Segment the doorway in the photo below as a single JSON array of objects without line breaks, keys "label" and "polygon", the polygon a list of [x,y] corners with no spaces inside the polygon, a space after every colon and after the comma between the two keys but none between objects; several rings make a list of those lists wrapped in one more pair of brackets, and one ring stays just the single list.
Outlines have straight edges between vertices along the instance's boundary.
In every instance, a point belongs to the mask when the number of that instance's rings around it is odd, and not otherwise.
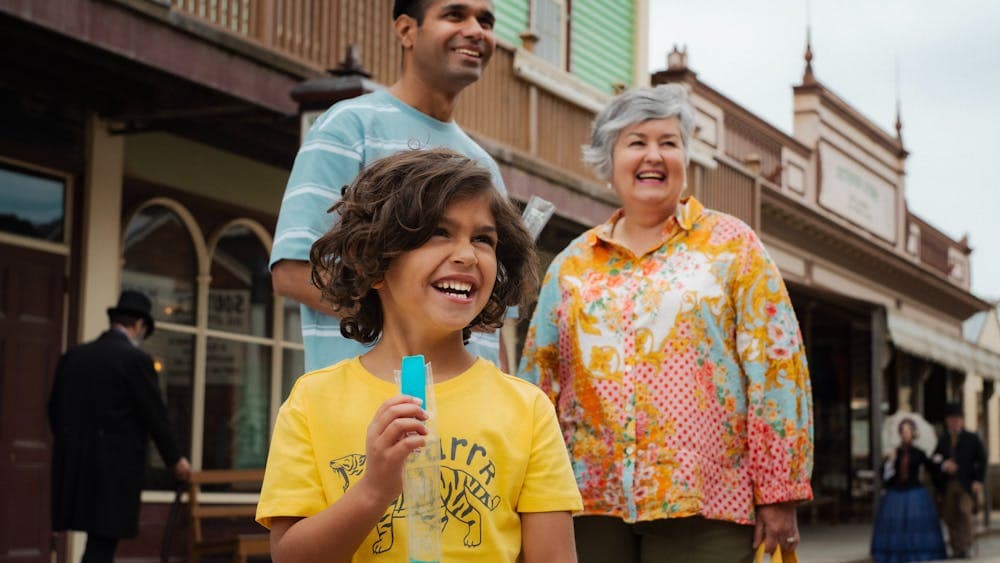
[{"label": "doorway", "polygon": [[871,305],[839,296],[798,288],[788,288],[800,324],[808,360],[813,397],[814,439],[814,464],[812,483],[815,497],[833,506],[837,513],[832,520],[870,520],[875,488],[870,434],[872,417],[871,393]]},{"label": "doorway", "polygon": [[0,527],[0,560],[11,562],[49,562],[53,539],[50,528],[50,470],[52,441],[46,414],[47,401],[55,369],[62,347],[66,259],[63,255],[0,243],[0,481],[3,491],[0,502],[4,525]]}]

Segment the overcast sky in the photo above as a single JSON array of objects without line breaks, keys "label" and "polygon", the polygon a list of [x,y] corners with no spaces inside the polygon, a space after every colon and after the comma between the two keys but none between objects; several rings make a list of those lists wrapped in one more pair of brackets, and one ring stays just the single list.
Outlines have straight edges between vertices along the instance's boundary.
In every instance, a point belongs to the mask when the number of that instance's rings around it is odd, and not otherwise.
[{"label": "overcast sky", "polygon": [[[828,88],[887,131],[895,133],[896,67],[898,62],[904,145],[910,154],[906,164],[906,198],[911,211],[954,238],[968,234],[972,248],[972,291],[983,298],[1000,299],[1000,0],[811,0],[809,5],[814,75]],[[687,45],[689,66],[706,83],[784,131],[792,133],[792,86],[801,82],[807,18],[806,0],[769,0],[754,2],[735,0],[650,0],[650,71],[663,69],[672,44]]]}]

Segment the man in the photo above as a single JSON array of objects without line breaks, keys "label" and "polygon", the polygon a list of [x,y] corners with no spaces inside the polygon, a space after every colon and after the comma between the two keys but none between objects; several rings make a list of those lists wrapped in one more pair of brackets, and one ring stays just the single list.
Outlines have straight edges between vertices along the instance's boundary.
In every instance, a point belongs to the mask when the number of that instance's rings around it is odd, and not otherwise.
[{"label": "man", "polygon": [[[472,158],[491,170],[497,189],[506,193],[498,168],[492,158],[451,120],[461,90],[479,80],[495,49],[493,4],[490,0],[395,0],[393,11],[395,33],[404,53],[400,78],[389,88],[338,103],[317,119],[300,148],[283,198],[271,256],[272,280],[276,293],[300,302],[306,371],[312,371],[364,353],[368,349],[341,334],[337,313],[320,299],[320,291],[311,283],[310,246],[332,226],[335,217],[326,212],[339,197],[342,187],[350,183],[360,170],[379,159],[405,149],[447,147]],[[497,334],[473,333],[469,351],[499,364],[499,343]]]},{"label": "man", "polygon": [[110,328],[94,341],[69,350],[59,361],[48,407],[49,422],[54,436],[52,475],[52,523],[54,531],[75,530],[88,532],[83,563],[112,562],[119,538],[133,537],[137,534],[141,492],[149,437],[153,439],[162,458],[179,480],[186,481],[190,475],[190,463],[181,454],[171,430],[151,357],[139,349],[140,342],[155,331],[150,299],[140,292],[123,291],[116,307],[108,308]]},{"label": "man", "polygon": [[986,464],[985,450],[982,443],[977,435],[964,429],[964,420],[961,405],[957,403],[948,403],[945,407],[945,417],[946,433],[940,438],[931,461],[938,466],[937,488],[942,498],[942,516],[948,528],[949,541],[954,558],[969,558],[972,545],[973,515],[975,503],[981,492]]}]

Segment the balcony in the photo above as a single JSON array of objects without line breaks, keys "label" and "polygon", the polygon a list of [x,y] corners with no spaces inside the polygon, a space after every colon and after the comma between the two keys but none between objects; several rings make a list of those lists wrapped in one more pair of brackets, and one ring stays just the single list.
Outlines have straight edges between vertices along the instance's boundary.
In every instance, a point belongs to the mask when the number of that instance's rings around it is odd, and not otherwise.
[{"label": "balcony", "polygon": [[907,246],[907,251],[915,255],[920,263],[932,270],[948,278],[950,282],[967,290],[971,288],[971,276],[969,270],[969,256],[970,250],[965,239],[956,242],[950,237],[912,213],[908,213],[908,228],[909,238]]},{"label": "balcony", "polygon": [[753,163],[759,166],[759,174],[771,182],[781,184],[781,143],[763,127],[755,127],[749,122],[728,111],[724,118],[725,151],[728,156],[741,163]]},{"label": "balcony", "polygon": [[[196,20],[316,71],[335,67],[344,56],[348,44],[357,45],[363,68],[372,73],[374,80],[384,85],[392,84],[398,76],[401,64],[401,53],[391,28],[392,0],[171,0],[171,12]],[[594,112],[548,91],[516,75],[514,68],[515,48],[500,43],[482,79],[463,93],[455,118],[471,134],[544,163],[587,183],[596,181],[580,159],[580,147],[587,139]],[[545,136],[545,142],[539,142],[539,132]]]}]

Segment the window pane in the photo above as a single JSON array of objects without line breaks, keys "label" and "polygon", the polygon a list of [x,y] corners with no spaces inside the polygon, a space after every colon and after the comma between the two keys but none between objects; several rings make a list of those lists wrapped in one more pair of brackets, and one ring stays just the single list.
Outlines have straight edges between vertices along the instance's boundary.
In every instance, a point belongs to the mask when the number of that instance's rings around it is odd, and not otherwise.
[{"label": "window pane", "polygon": [[269,347],[209,337],[207,344],[203,463],[205,469],[263,468],[266,460],[269,431],[269,410],[271,351]]},{"label": "window pane", "polygon": [[21,235],[54,242],[63,242],[64,224],[65,186],[63,181],[41,176],[12,168],[0,167],[0,231]]},{"label": "window pane", "polygon": [[286,348],[283,350],[282,385],[282,401],[287,399],[292,387],[299,376],[304,373],[304,351]]},{"label": "window pane", "polygon": [[535,31],[539,38],[535,50],[535,54],[556,66],[562,66],[562,51],[564,39],[563,30],[564,29],[562,4],[557,0],[535,0]]},{"label": "window pane", "polygon": [[301,310],[301,305],[297,302],[288,298],[284,298],[284,339],[289,342],[302,343]]},{"label": "window pane", "polygon": [[149,206],[137,214],[127,226],[124,244],[124,265],[122,275],[122,289],[137,289],[147,294],[153,300],[153,315],[156,320],[191,325],[195,323],[195,282],[197,270],[197,261],[190,235],[180,218],[171,210],[162,206]]},{"label": "window pane", "polygon": [[[168,418],[183,455],[190,458],[192,414],[192,391],[194,356],[194,336],[181,334],[158,328],[152,336],[144,342],[142,348],[154,358],[154,365],[158,372],[158,382],[167,407]],[[174,489],[172,471],[166,468],[155,447],[151,444],[147,466],[146,489]]]},{"label": "window pane", "polygon": [[273,311],[273,294],[268,263],[268,252],[253,231],[241,226],[235,226],[226,230],[215,249],[212,258],[208,321],[209,328],[251,335],[268,337],[272,335]]}]

